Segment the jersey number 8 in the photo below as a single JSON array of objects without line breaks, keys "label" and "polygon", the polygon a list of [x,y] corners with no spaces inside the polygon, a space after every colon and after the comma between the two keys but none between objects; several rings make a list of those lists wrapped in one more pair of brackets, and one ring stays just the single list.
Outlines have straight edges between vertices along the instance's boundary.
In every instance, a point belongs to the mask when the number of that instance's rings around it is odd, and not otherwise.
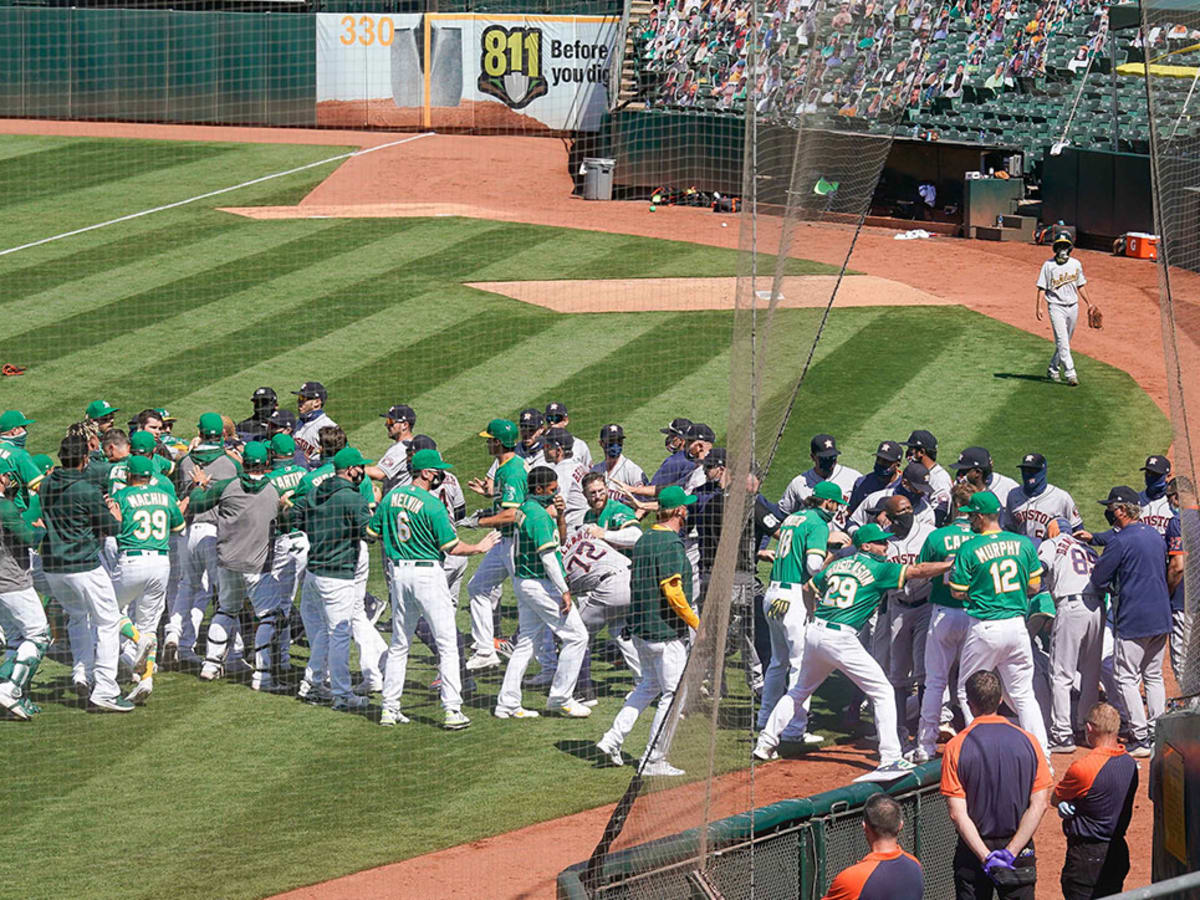
[{"label": "jersey number 8", "polygon": [[152,510],[146,509],[137,509],[133,515],[135,526],[132,533],[135,540],[144,541],[152,537],[156,540],[163,540],[167,537],[168,517],[166,511],[161,509]]}]

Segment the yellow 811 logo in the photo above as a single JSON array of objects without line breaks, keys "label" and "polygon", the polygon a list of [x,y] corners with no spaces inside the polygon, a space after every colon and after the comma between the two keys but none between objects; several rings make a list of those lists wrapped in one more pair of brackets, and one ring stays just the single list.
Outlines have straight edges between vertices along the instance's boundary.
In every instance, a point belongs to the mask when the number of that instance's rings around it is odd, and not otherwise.
[{"label": "yellow 811 logo", "polygon": [[496,98],[511,108],[520,109],[548,92],[548,80],[543,73],[543,48],[542,31],[538,28],[519,27],[508,29],[499,25],[491,25],[480,34],[480,73],[477,86],[481,92]]}]

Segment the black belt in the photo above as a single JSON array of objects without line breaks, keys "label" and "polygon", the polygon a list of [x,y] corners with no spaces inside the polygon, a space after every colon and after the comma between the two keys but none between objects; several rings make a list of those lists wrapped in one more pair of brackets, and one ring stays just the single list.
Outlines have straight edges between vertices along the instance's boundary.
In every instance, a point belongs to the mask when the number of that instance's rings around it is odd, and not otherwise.
[{"label": "black belt", "polygon": [[433,561],[427,560],[392,560],[393,565],[412,567],[433,567],[436,565]]}]

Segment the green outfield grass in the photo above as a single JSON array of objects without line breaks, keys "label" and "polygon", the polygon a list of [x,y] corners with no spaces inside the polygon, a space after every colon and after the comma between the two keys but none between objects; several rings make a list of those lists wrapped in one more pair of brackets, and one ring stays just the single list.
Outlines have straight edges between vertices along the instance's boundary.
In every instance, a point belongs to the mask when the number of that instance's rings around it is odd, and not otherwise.
[{"label": "green outfield grass", "polygon": [[[189,437],[197,415],[212,408],[243,418],[252,389],[268,383],[284,394],[307,379],[323,380],[330,392],[329,411],[370,457],[386,449],[380,412],[406,401],[464,480],[487,468],[479,429],[492,417],[562,399],[572,410],[572,430],[592,443],[606,421],[625,425],[627,454],[652,472],[663,456],[660,427],[677,414],[710,422],[720,434],[727,419],[731,316],[722,312],[563,315],[463,286],[467,281],[734,275],[736,253],[680,242],[466,219],[252,221],[215,211],[216,206],[295,203],[334,168],[328,166],[0,258],[1,361],[30,365],[26,376],[0,379],[0,402],[34,417],[29,449],[49,452],[91,399],[104,398],[128,412],[165,404]],[[163,674],[148,707],[124,718],[86,715],[64,697],[66,669],[48,662],[34,692],[45,711],[29,726],[2,723],[6,826],[0,834],[0,882],[21,896],[254,897],[491,835],[613,801],[628,785],[629,771],[595,767],[587,750],[608,726],[629,683],[627,674],[598,663],[603,698],[589,721],[499,722],[488,715],[500,676],[483,677],[470,731],[441,732],[427,652],[415,650],[404,706],[414,724],[386,731],[372,721],[181,674]],[[834,311],[764,491],[774,500],[791,477],[809,467],[808,440],[818,430],[836,434],[847,464],[866,470],[878,441],[928,427],[942,440],[944,463],[968,444],[984,444],[1010,475],[1023,452],[1038,451],[1050,458],[1050,479],[1073,492],[1089,525],[1103,522],[1096,500],[1114,483],[1138,483],[1141,460],[1169,444],[1169,423],[1126,374],[1077,354],[1082,387],[1074,390],[1040,380],[1050,343],[961,308],[878,308]],[[340,148],[19,138],[0,138],[0,198],[11,246],[325,158]],[[818,310],[779,313],[772,341],[795,352],[764,379],[763,421],[777,421],[819,319]],[[749,752],[745,729],[719,732],[722,768],[740,767]],[[699,772],[704,762],[684,737],[676,764]],[[648,715],[626,748],[636,754],[645,742]],[[795,260],[793,274],[827,272],[827,266]],[[833,712],[819,699],[816,722],[830,725]]]}]

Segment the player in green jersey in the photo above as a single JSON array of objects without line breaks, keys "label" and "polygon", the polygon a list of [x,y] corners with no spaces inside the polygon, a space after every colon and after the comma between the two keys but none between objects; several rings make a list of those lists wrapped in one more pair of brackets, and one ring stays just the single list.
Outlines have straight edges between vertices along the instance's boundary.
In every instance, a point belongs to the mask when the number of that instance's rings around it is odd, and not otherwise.
[{"label": "player in green jersey", "polygon": [[303,579],[308,550],[308,540],[304,532],[296,526],[291,508],[295,490],[308,471],[295,463],[295,443],[290,435],[280,433],[271,438],[268,444],[272,468],[266,475],[280,495],[282,506],[277,520],[272,563],[272,574],[279,584],[284,601],[276,639],[278,644],[277,663],[279,674],[286,675],[291,671],[290,653],[291,635],[298,618],[295,601],[299,586]]},{"label": "player in green jersey", "polygon": [[630,550],[643,535],[636,512],[628,506],[610,497],[608,486],[602,473],[590,472],[582,480],[581,485],[588,508],[584,516],[583,523],[590,536],[602,540],[620,550]]},{"label": "player in green jersey", "polygon": [[9,499],[21,510],[29,508],[32,493],[36,491],[43,477],[43,472],[34,462],[25,447],[28,431],[28,425],[35,424],[35,420],[27,418],[19,410],[6,410],[0,417],[0,459],[11,460],[13,468],[12,477],[15,482],[15,489],[11,491]]},{"label": "player in green jersey", "polygon": [[796,683],[777,703],[753,750],[757,759],[773,759],[781,734],[790,724],[802,729],[808,720],[804,704],[834,670],[840,670],[871,699],[879,741],[880,765],[873,771],[859,777],[856,781],[890,781],[910,771],[912,764],[903,759],[897,728],[897,712],[891,682],[877,661],[865,650],[857,633],[876,610],[886,591],[900,589],[908,579],[933,577],[949,569],[949,562],[903,565],[886,560],[888,536],[876,523],[867,523],[854,533],[855,554],[831,562],[804,587],[815,602],[813,618],[806,631],[803,663]]},{"label": "player in green jersey", "polygon": [[0,707],[19,720],[27,720],[41,710],[29,699],[29,687],[50,643],[50,628],[40,599],[34,588],[30,551],[42,538],[44,531],[29,524],[10,496],[19,493],[21,482],[16,476],[13,458],[0,458],[0,609],[4,613],[0,620],[8,630],[0,633],[0,643],[6,641],[13,651],[0,667]]}]

